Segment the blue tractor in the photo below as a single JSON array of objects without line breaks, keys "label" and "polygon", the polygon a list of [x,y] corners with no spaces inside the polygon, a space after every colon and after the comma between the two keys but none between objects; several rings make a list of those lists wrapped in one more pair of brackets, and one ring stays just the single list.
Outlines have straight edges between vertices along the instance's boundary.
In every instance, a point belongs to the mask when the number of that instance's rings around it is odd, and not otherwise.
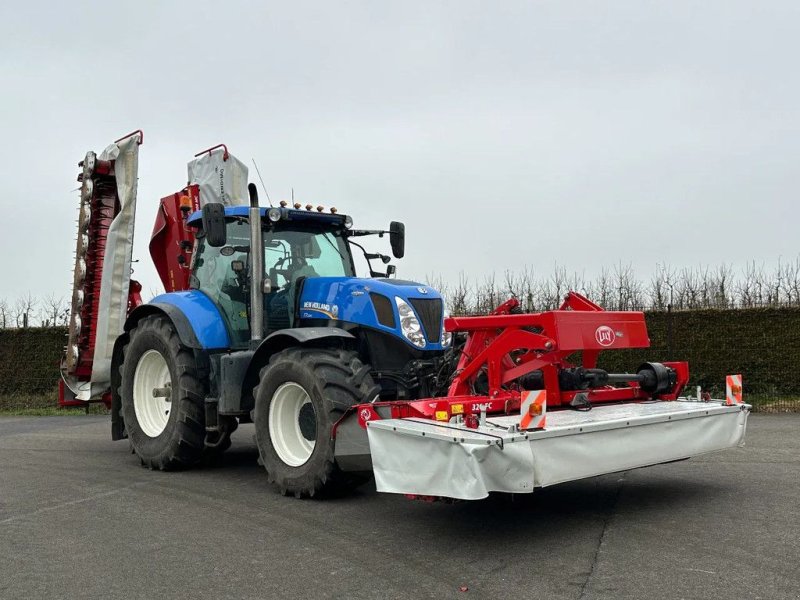
[{"label": "blue tractor", "polygon": [[[372,260],[388,264],[390,257],[366,251],[355,238],[388,235],[394,257],[404,257],[405,225],[393,221],[388,231],[354,229],[349,215],[288,207],[260,208],[255,185],[249,184],[250,206],[226,206],[211,202],[185,220],[196,236],[191,268],[190,289],[162,294],[132,311],[114,347],[111,365],[113,439],[127,438],[144,466],[166,471],[185,467],[230,446],[230,435],[240,422],[253,422],[260,459],[270,479],[282,492],[298,496],[313,496],[355,484],[371,471],[365,433],[336,448],[335,429],[357,429],[350,408],[381,399],[413,399],[434,397],[447,387],[441,376],[452,337],[444,329],[444,301],[435,290],[423,284],[395,279],[392,264],[383,272],[372,271]],[[369,263],[371,278],[356,278],[353,249],[358,247]]]}]

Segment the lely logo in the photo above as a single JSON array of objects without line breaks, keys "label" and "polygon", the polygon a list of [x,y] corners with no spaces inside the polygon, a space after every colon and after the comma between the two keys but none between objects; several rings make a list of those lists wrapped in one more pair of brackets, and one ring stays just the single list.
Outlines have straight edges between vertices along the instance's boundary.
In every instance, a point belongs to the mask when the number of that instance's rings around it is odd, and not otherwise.
[{"label": "lely logo", "polygon": [[595,332],[595,338],[598,344],[602,346],[609,346],[613,344],[616,339],[616,335],[614,331],[611,327],[603,325],[597,328]]}]

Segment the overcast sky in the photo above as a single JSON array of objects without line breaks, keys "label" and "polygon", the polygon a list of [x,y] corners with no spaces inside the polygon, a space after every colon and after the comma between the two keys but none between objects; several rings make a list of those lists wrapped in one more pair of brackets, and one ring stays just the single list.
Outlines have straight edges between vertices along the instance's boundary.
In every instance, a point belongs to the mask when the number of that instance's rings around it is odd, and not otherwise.
[{"label": "overcast sky", "polygon": [[146,250],[159,198],[183,188],[187,163],[197,151],[223,141],[244,163],[258,162],[273,200],[288,198],[292,186],[299,201],[335,205],[362,227],[382,227],[393,218],[407,223],[407,252],[397,269],[403,278],[439,274],[449,280],[531,267],[547,275],[555,263],[593,277],[605,264],[629,263],[646,279],[659,262],[679,266],[728,263],[739,269],[750,259],[771,264],[800,253],[796,202],[800,153],[800,3],[795,1],[629,2],[378,2],[193,2],[3,2],[0,8],[0,111],[3,229],[0,298],[12,299],[24,293],[69,295],[78,200],[75,165],[89,149],[99,151],[116,138],[140,127],[146,134],[140,157],[135,275],[148,295],[161,287]]}]

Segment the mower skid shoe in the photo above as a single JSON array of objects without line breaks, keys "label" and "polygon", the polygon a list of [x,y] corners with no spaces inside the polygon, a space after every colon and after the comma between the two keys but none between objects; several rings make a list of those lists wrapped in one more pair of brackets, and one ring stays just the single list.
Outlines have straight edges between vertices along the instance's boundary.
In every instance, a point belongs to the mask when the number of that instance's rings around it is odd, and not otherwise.
[{"label": "mower skid shoe", "polygon": [[520,416],[488,416],[486,424],[473,429],[454,423],[443,423],[417,418],[368,421],[368,436],[377,491],[465,499],[481,499],[493,491],[512,493],[531,493],[535,488],[610,473],[668,462],[743,445],[749,405],[726,406],[722,401],[701,402],[681,400],[598,406],[586,412],[568,410],[548,412],[546,429],[514,431]]}]

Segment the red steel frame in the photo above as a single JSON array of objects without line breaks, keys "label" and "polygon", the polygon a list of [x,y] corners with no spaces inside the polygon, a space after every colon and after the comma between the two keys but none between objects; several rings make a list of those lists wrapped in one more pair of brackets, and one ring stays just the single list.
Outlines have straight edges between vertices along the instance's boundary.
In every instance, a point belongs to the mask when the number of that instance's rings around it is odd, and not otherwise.
[{"label": "red steel frame", "polygon": [[[648,348],[650,344],[643,313],[632,311],[606,311],[580,294],[570,292],[558,310],[527,314],[514,314],[520,303],[515,299],[508,300],[488,316],[447,318],[445,322],[446,331],[466,332],[468,336],[447,397],[405,401],[390,401],[359,405],[357,409],[360,426],[365,427],[367,421],[381,418],[376,409],[381,406],[390,408],[392,418],[416,417],[434,419],[437,412],[442,415],[464,414],[469,424],[479,412],[512,414],[519,411],[522,391],[513,381],[533,371],[542,370],[548,408],[567,407],[577,393],[585,393],[591,403],[650,400],[653,395],[641,389],[637,382],[630,382],[624,387],[606,386],[577,391],[561,391],[558,374],[560,370],[576,366],[567,359],[581,351],[581,365],[586,368],[596,368],[599,353],[605,349]],[[688,382],[688,362],[669,362],[664,364],[676,371],[676,383],[669,392],[656,397],[661,400],[675,400]],[[488,395],[474,394],[473,387],[476,376],[486,373]]]},{"label": "red steel frame", "polygon": [[195,236],[194,230],[186,225],[186,220],[190,214],[200,209],[199,192],[199,185],[189,185],[181,191],[161,199],[149,246],[150,255],[166,291],[171,292],[189,289],[190,266]]}]

